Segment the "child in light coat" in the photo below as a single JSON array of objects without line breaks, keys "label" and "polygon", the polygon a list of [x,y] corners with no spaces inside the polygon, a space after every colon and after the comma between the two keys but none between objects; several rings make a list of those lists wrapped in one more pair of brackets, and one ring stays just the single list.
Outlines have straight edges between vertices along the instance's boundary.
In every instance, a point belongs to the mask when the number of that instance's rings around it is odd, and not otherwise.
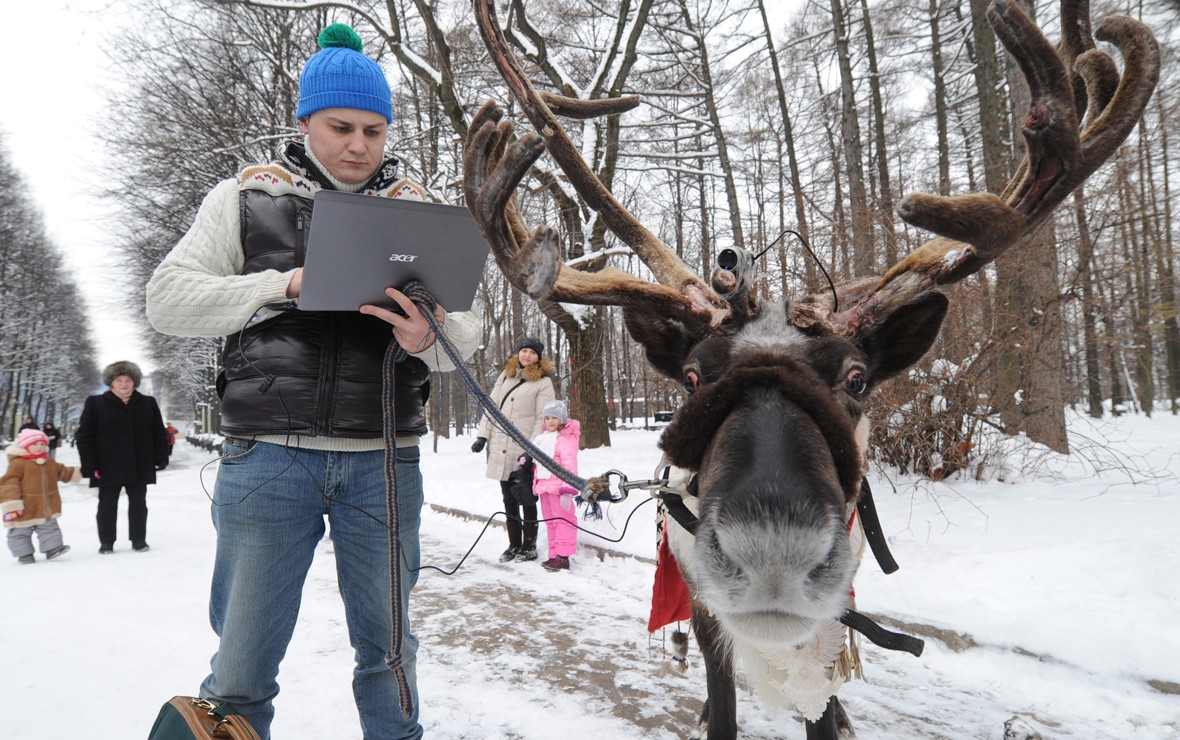
[{"label": "child in light coat", "polygon": [[[569,570],[569,558],[576,550],[577,533],[575,502],[576,490],[539,464],[536,465],[533,492],[539,498],[542,516],[547,525],[549,559],[541,564],[549,571]],[[580,438],[580,423],[568,417],[568,410],[564,401],[555,400],[547,403],[543,409],[544,430],[532,441],[539,449],[572,473],[577,474],[577,460]]]},{"label": "child in light coat", "polygon": [[33,533],[37,534],[40,549],[47,559],[53,559],[67,552],[71,548],[64,544],[61,530],[56,520],[62,513],[61,499],[58,490],[58,482],[78,482],[82,477],[76,468],[63,465],[48,456],[49,440],[45,433],[36,429],[24,429],[6,452],[9,460],[8,468],[0,480],[0,514],[8,531],[7,542],[9,549],[21,565],[34,563]]}]

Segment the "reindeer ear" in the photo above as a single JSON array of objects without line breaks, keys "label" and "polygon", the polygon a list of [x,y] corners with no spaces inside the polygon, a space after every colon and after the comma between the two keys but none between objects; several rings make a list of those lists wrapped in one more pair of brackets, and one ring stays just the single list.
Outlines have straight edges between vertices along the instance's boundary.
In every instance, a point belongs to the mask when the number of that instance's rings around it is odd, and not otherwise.
[{"label": "reindeer ear", "polygon": [[893,312],[879,325],[869,330],[866,336],[862,336],[859,345],[869,367],[871,382],[875,384],[898,374],[917,362],[930,348],[937,337],[948,306],[948,300],[943,293],[932,291],[923,294]]},{"label": "reindeer ear", "polygon": [[673,319],[655,315],[648,311],[627,307],[623,312],[625,324],[632,338],[644,347],[647,360],[656,370],[675,381],[680,382],[685,361],[690,351],[697,342],[697,338],[689,332],[683,324]]}]

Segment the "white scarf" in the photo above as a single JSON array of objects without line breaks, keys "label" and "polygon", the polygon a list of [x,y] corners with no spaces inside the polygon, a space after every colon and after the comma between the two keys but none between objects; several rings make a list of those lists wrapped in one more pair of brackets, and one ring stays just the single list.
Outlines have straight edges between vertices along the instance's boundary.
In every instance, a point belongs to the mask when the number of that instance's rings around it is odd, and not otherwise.
[{"label": "white scarf", "polygon": [[[532,441],[538,450],[550,458],[554,457],[558,431],[543,431]],[[553,473],[541,465],[537,465],[534,478],[544,478],[553,477]]]},{"label": "white scarf", "polygon": [[364,183],[348,184],[341,181],[332,175],[327,168],[316,156],[312,149],[309,136],[305,136],[304,141],[304,149],[306,154],[319,170],[332,184],[335,189],[344,192],[356,193],[361,191]]}]

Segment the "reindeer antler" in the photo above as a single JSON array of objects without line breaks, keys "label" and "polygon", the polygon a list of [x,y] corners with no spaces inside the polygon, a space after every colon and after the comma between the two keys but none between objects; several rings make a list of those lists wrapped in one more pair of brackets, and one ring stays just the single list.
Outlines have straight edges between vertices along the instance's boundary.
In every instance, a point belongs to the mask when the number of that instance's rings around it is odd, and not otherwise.
[{"label": "reindeer antler", "polygon": [[[531,297],[591,305],[617,305],[652,311],[662,316],[672,316],[691,326],[717,326],[730,315],[730,307],[683,263],[669,247],[620,204],[589,167],[555,116],[555,112],[578,119],[621,113],[639,104],[638,96],[592,101],[579,100],[535,91],[506,42],[497,22],[494,0],[475,0],[477,23],[494,62],[537,134],[530,133],[513,140],[513,125],[503,119],[503,111],[489,101],[474,118],[464,153],[464,182],[468,205],[490,246],[501,270],[510,283]],[[595,273],[577,271],[560,263],[557,231],[543,225],[530,234],[521,217],[512,193],[544,149],[548,150],[587,205],[598,213],[607,227],[649,267],[659,284],[653,283],[609,267]]]},{"label": "reindeer antler", "polygon": [[[1062,0],[1063,41],[1057,51],[1019,7],[1005,0],[994,0],[986,15],[1002,43],[1020,65],[1030,88],[1030,108],[1022,129],[1027,145],[1026,157],[1001,196],[979,193],[947,198],[922,193],[910,195],[897,209],[903,220],[940,235],[904,257],[880,279],[862,280],[836,287],[841,311],[835,314],[831,295],[818,292],[791,305],[791,317],[794,324],[849,337],[927,291],[960,281],[983,268],[1009,248],[1031,237],[1059,204],[1113,154],[1139,122],[1159,78],[1160,53],[1152,32],[1143,24],[1124,16],[1105,18],[1096,29],[1095,37],[1118,46],[1126,66],[1120,79],[1112,58],[1096,49],[1090,31],[1088,0]],[[1083,127],[1077,122],[1088,113]]]}]

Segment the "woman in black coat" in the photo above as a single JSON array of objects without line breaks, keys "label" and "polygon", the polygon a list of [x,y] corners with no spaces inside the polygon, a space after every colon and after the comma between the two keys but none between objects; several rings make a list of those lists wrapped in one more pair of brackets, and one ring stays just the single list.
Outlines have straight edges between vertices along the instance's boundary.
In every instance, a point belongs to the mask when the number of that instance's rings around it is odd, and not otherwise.
[{"label": "woman in black coat", "polygon": [[120,360],[103,369],[103,381],[110,387],[107,392],[86,399],[75,435],[83,476],[90,478],[90,487],[99,488],[97,522],[101,554],[112,554],[115,541],[119,492],[125,487],[129,498],[128,517],[130,537],[134,551],[144,552],[149,549],[146,539],[146,486],[156,482],[156,471],[166,468],[170,451],[161,413],[156,400],[135,390],[142,380],[142,372],[135,363]]}]

